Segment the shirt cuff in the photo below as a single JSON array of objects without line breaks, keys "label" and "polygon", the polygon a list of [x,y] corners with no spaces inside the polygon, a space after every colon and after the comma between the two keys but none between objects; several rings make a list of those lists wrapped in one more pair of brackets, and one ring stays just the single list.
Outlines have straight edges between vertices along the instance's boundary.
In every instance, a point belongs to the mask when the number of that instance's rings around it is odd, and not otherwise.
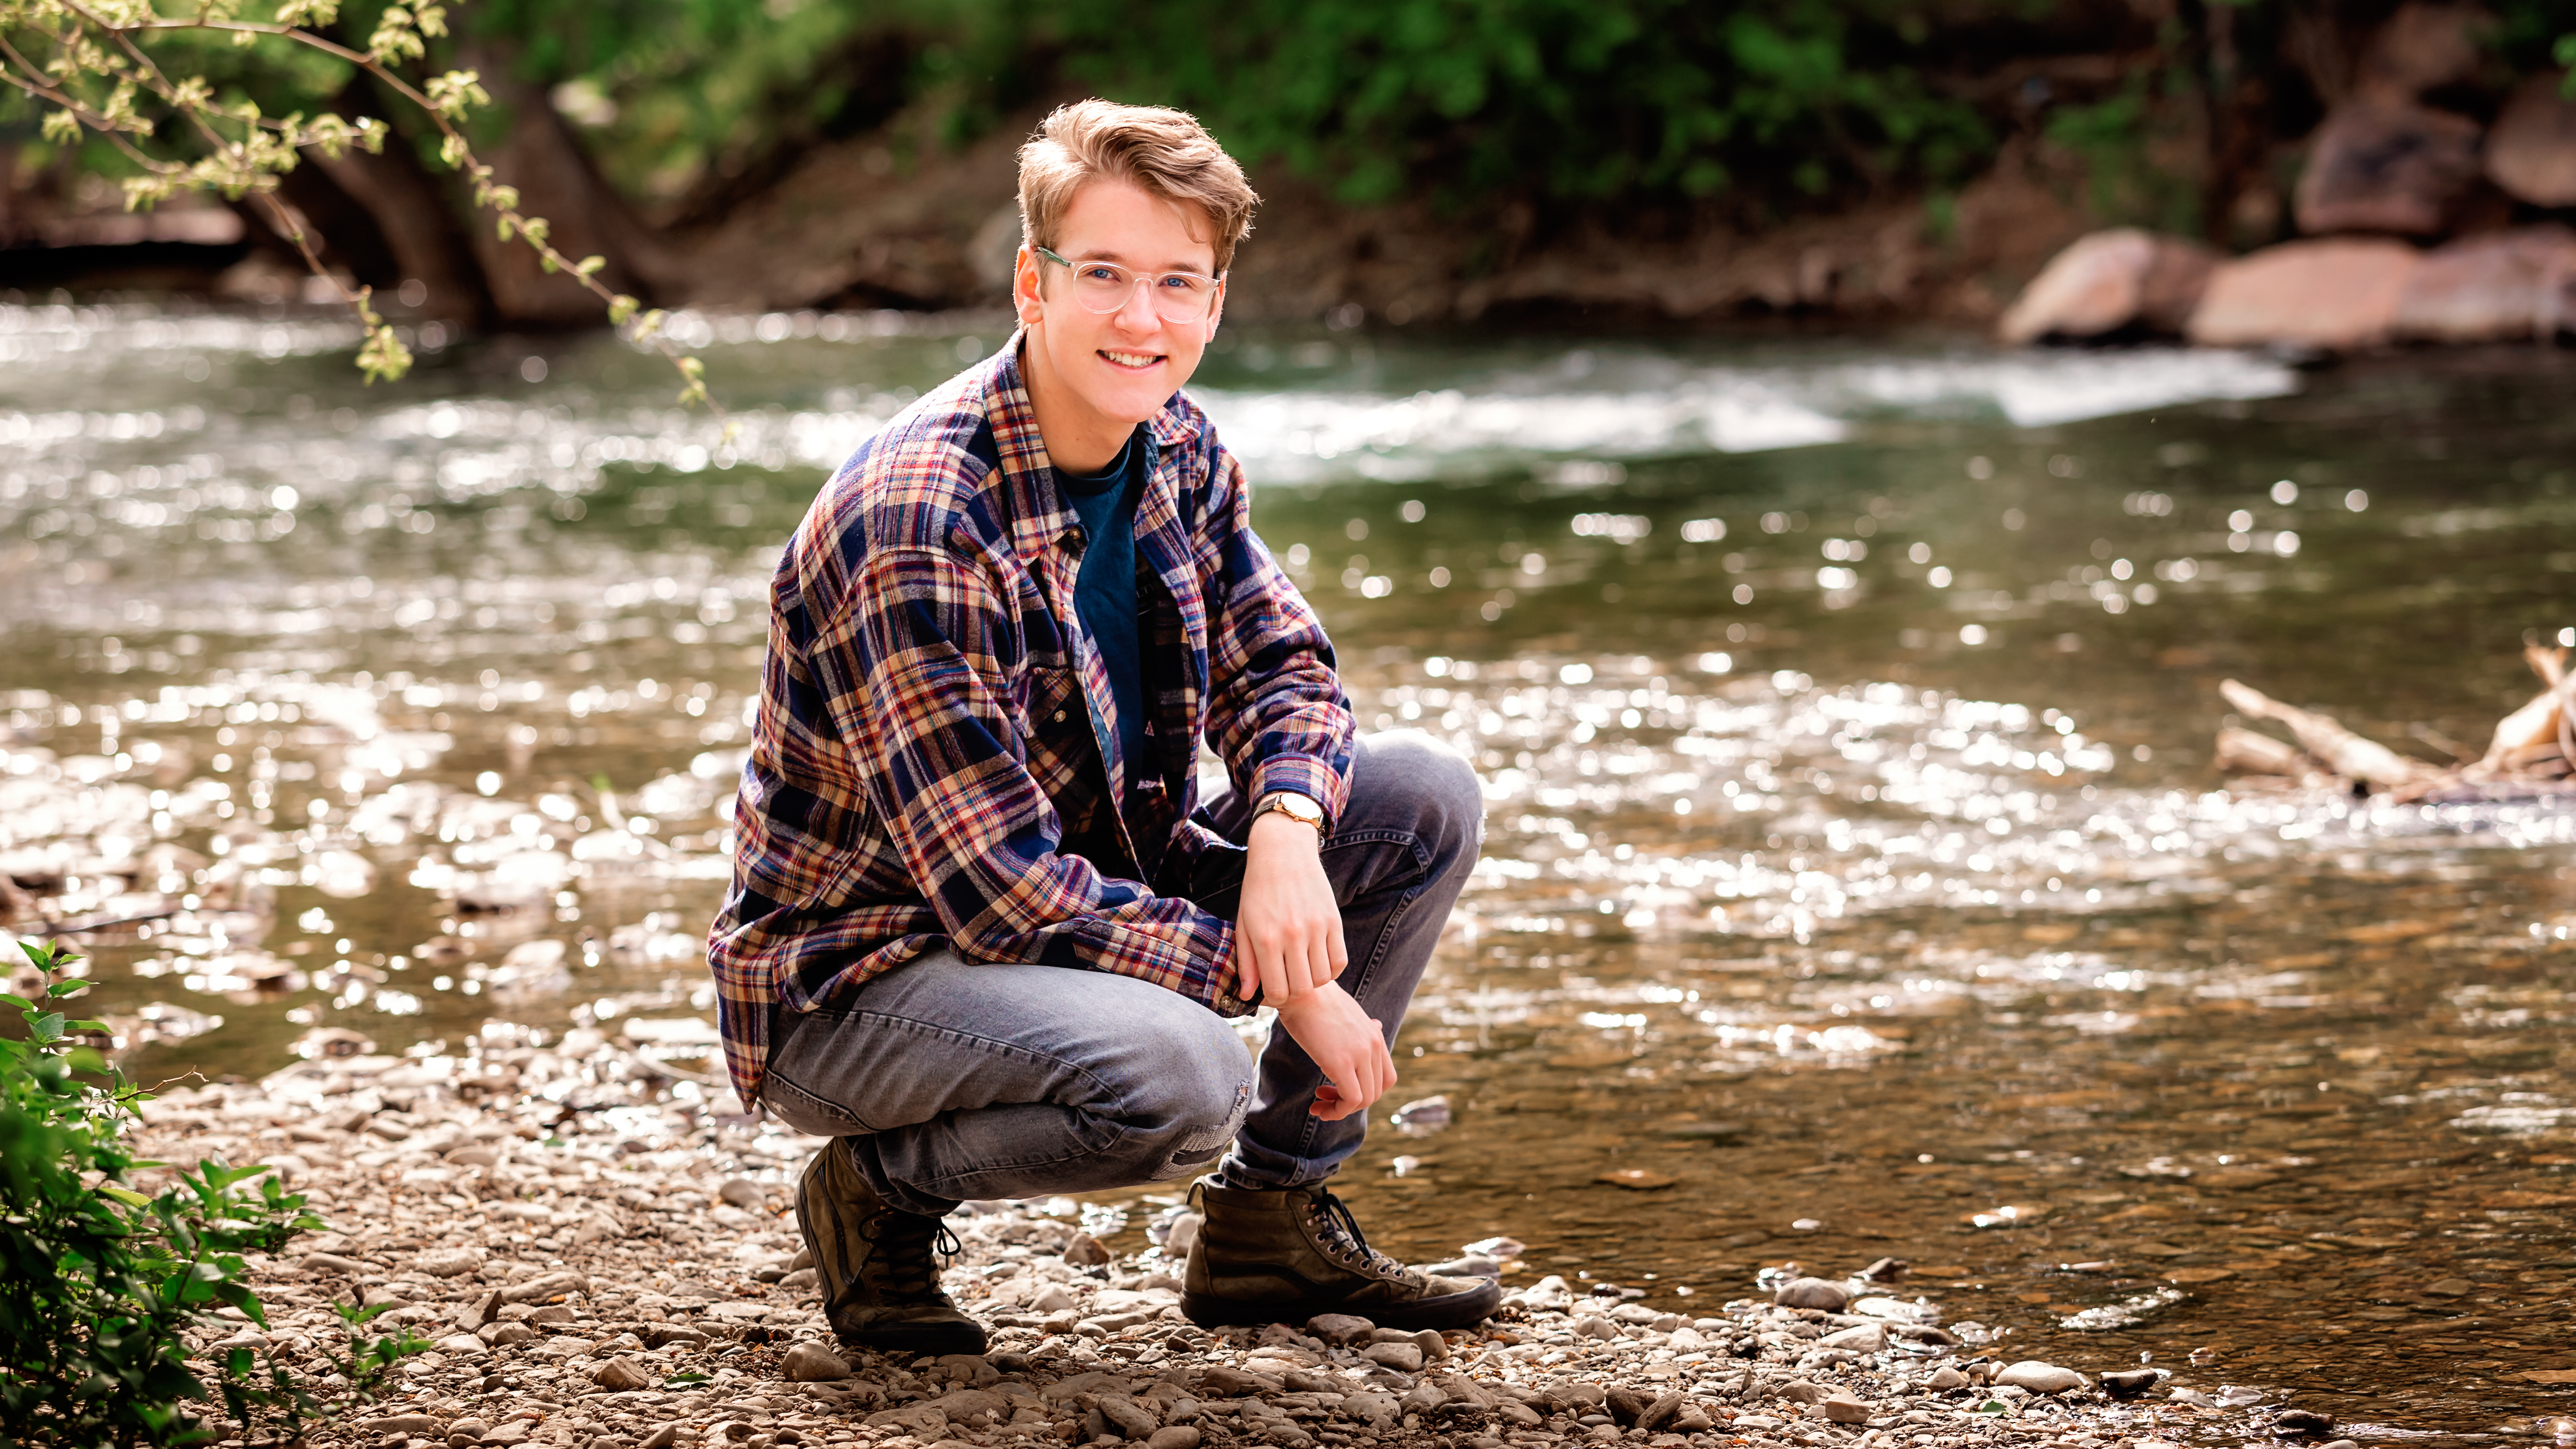
[{"label": "shirt cuff", "polygon": [[1254,770],[1249,798],[1254,804],[1278,791],[1293,792],[1315,801],[1325,811],[1325,832],[1328,836],[1347,805],[1347,780],[1328,762],[1316,756],[1283,753],[1264,760]]}]

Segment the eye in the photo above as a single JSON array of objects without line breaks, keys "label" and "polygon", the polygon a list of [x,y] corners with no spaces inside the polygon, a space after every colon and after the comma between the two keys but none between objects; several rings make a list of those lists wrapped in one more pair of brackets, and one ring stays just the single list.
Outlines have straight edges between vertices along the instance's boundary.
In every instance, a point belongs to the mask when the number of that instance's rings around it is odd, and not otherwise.
[{"label": "eye", "polygon": [[1121,270],[1113,265],[1103,264],[1094,264],[1083,267],[1079,274],[1086,281],[1116,282],[1124,280]]},{"label": "eye", "polygon": [[1204,279],[1191,274],[1181,273],[1166,274],[1160,279],[1167,288],[1192,293],[1202,290],[1205,285]]}]

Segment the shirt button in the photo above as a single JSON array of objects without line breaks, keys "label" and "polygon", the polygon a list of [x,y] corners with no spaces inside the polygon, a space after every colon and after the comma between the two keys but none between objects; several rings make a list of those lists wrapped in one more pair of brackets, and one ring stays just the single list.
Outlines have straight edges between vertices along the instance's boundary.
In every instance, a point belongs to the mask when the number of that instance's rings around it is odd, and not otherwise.
[{"label": "shirt button", "polygon": [[1066,710],[1059,709],[1053,714],[1052,718],[1054,722],[1063,722],[1066,717]]}]

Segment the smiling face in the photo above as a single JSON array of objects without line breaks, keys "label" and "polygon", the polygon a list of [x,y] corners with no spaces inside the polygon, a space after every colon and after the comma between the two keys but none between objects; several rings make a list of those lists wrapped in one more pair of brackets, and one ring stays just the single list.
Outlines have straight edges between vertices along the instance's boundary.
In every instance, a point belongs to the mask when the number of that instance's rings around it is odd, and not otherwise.
[{"label": "smiling face", "polygon": [[[1091,313],[1076,296],[1071,273],[1024,245],[1019,254],[1014,284],[1016,310],[1027,332],[1024,371],[1048,452],[1059,465],[1082,471],[1107,465],[1136,425],[1155,416],[1193,374],[1218,323],[1223,301],[1222,286],[1205,319],[1177,324],[1161,317],[1140,285],[1116,313]],[[1109,262],[1136,271],[1214,273],[1215,261],[1209,220],[1189,206],[1159,198],[1124,180],[1101,179],[1084,186],[1066,210],[1052,249],[1072,263]]]}]

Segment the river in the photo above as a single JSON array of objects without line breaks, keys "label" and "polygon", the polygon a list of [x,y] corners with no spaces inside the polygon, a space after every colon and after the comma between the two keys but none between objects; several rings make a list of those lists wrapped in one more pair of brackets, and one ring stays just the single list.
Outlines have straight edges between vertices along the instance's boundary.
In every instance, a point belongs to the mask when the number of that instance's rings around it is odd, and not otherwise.
[{"label": "river", "polygon": [[[2546,351],[2390,356],[2308,371],[2256,356],[2168,351],[2002,352],[1947,337],[1398,335],[1230,331],[1203,370],[1201,398],[1256,480],[1258,525],[1331,625],[1363,725],[1430,729],[1475,753],[1489,788],[1488,852],[1401,1040],[1399,1102],[1445,1096],[1445,1128],[1378,1132],[1343,1182],[1379,1245],[1426,1262],[1498,1233],[1528,1245],[1516,1267],[1710,1307],[1790,1262],[1835,1276],[1891,1255],[1945,1327],[2010,1358],[2024,1342],[2087,1371],[2152,1361],[2213,1396],[2233,1384],[2336,1414],[2361,1439],[2547,1432],[2569,1405],[2576,977],[2576,812],[2534,804],[2439,809],[2225,782],[2208,763],[2230,676],[2432,760],[2481,749],[2495,720],[2535,691],[2519,651],[2576,623],[2576,359]],[[1004,338],[998,319],[877,314],[678,318],[741,432],[673,408],[668,367],[605,336],[505,338],[433,349],[400,385],[361,387],[335,317],[25,303],[0,308],[0,862],[62,919],[114,922],[77,937],[133,1073],[265,1073],[303,1050],[454,1054],[597,1023],[701,1072],[711,1002],[697,943],[725,881],[725,820],[759,672],[768,568],[825,472],[886,416]]]}]

